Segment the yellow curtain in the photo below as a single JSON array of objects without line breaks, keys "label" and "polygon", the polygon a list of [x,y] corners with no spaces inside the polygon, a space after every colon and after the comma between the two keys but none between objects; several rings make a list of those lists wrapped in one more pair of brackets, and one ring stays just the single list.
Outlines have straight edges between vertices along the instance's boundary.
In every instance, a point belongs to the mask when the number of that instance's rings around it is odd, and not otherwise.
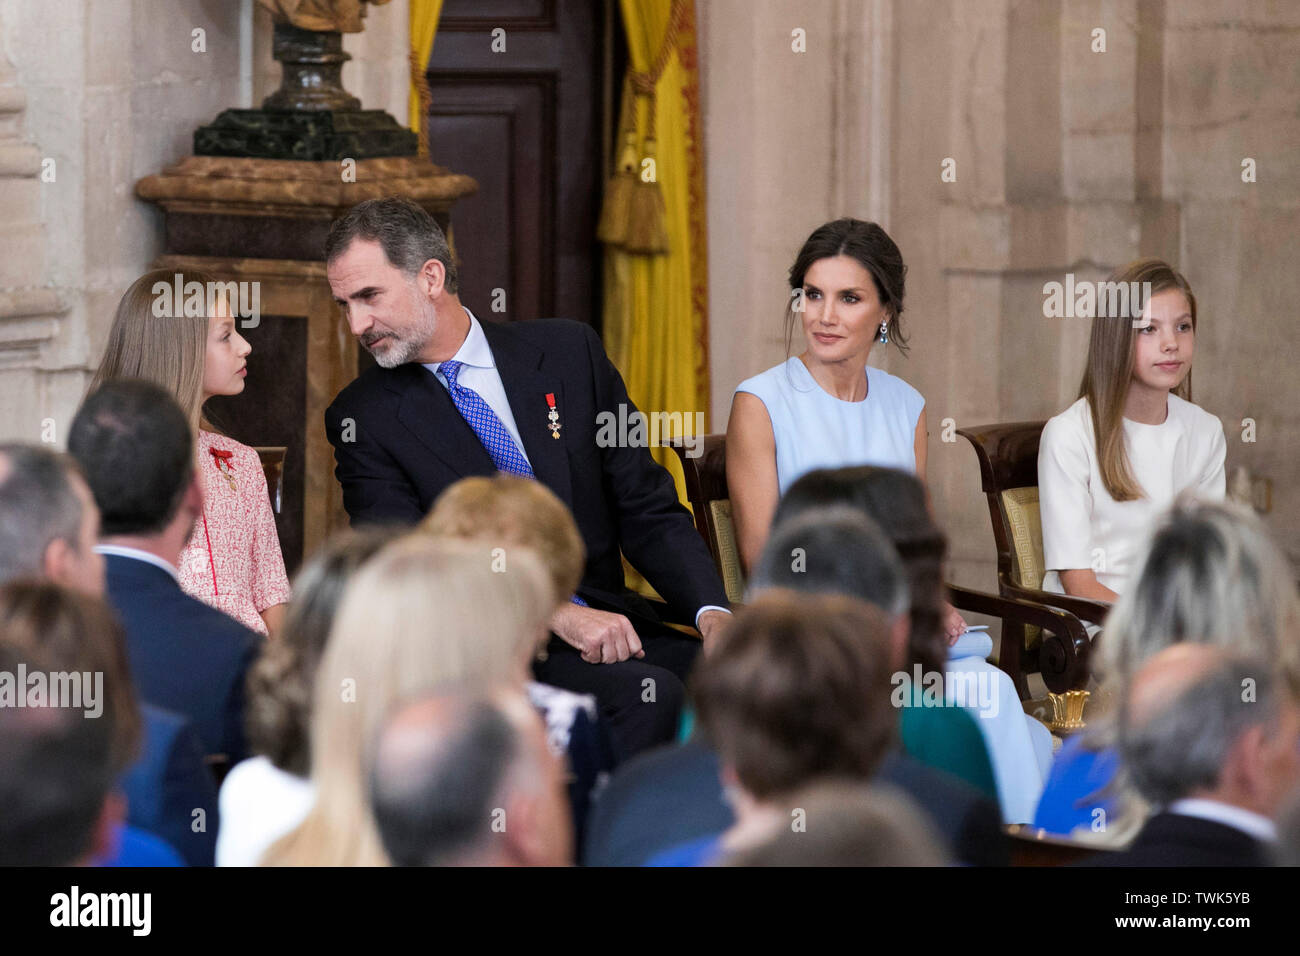
[{"label": "yellow curtain", "polygon": [[[411,87],[409,101],[409,127],[417,134],[421,132],[426,105],[421,100],[429,94],[424,78],[431,55],[443,0],[410,0],[409,18],[411,51]],[[427,157],[428,153],[426,138],[421,136],[422,155]]]},{"label": "yellow curtain", "polygon": [[[681,412],[686,430],[693,433],[697,412],[703,413],[703,432],[708,432],[709,398],[707,308],[707,243],[693,0],[684,1],[674,51],[657,83],[654,99],[635,96],[629,83],[624,84],[616,157],[622,146],[621,132],[633,123],[642,147],[651,102],[655,111],[655,172],[663,197],[668,250],[665,254],[631,254],[616,244],[604,247],[604,342],[613,362],[624,376],[631,399],[644,412]],[[620,0],[632,71],[647,72],[658,54],[671,18],[673,0]],[[675,454],[667,448],[653,450],[656,459],[673,473],[681,500],[685,501],[684,480]],[[637,175],[644,173],[643,157],[638,156]]]}]

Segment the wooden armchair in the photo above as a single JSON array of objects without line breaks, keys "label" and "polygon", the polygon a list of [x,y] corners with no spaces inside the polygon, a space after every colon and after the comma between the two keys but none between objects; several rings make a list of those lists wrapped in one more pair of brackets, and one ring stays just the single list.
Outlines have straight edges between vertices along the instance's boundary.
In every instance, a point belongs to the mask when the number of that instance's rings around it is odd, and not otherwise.
[{"label": "wooden armchair", "polygon": [[283,484],[283,475],[287,450],[286,446],[259,446],[254,449],[258,454],[267,483],[269,495],[274,513],[280,515]]},{"label": "wooden armchair", "polygon": [[[1045,421],[984,425],[956,431],[972,444],[980,464],[982,487],[987,497],[997,553],[997,575],[1000,597],[1061,609],[1078,621],[1101,624],[1109,610],[1109,604],[1042,590],[1045,571],[1039,506],[1037,461],[1039,442]],[[1088,678],[1088,660],[1092,647],[1085,628],[1070,628],[1068,641],[1059,634],[1046,642],[1033,627],[1003,628],[1001,657],[1018,661],[1023,655],[1036,656],[1045,683],[1054,692],[1083,687]]]},{"label": "wooden armchair", "polygon": [[682,465],[687,492],[697,528],[704,539],[716,564],[729,601],[736,605],[742,601],[745,588],[745,579],[731,513],[725,466],[725,435],[704,435],[700,457],[689,457],[682,441],[670,443]]},{"label": "wooden armchair", "polygon": [[[671,443],[683,467],[688,498],[694,513],[696,525],[715,561],[730,600],[736,604],[743,598],[745,582],[731,514],[725,467],[725,435],[704,436],[701,454],[695,458],[688,457],[682,441]],[[1070,646],[1087,641],[1086,632],[1076,616],[1044,604],[1009,595],[999,595],[948,585],[948,600],[959,610],[991,616],[1003,620],[1003,634],[1012,629],[1020,642],[1023,630],[1050,633],[1053,639],[1043,642],[1044,646],[1055,648],[1058,643]],[[999,659],[999,665],[1013,679],[1021,700],[1028,699],[1029,693],[1019,652]],[[1065,691],[1069,686],[1059,668],[1044,667],[1044,680],[1052,691]]]}]

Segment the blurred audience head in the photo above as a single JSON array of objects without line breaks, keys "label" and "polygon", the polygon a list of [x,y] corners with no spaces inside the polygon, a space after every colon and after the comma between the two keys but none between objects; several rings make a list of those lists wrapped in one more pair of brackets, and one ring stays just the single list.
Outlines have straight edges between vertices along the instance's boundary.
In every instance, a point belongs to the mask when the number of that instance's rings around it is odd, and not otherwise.
[{"label": "blurred audience head", "polygon": [[870,517],[893,543],[907,575],[910,603],[909,664],[920,663],[925,672],[942,672],[948,656],[948,644],[942,628],[943,564],[947,546],[945,537],[932,519],[924,487],[917,477],[899,470],[872,466],[853,466],[834,469],[817,469],[802,476],[790,486],[780,500],[773,521],[773,528],[813,510],[840,505],[855,509]]},{"label": "blurred audience head", "polygon": [[116,614],[103,599],[45,582],[15,581],[0,587],[0,636],[9,646],[41,656],[55,670],[68,675],[81,674],[81,697],[90,718],[110,729],[110,761],[116,775],[124,772],[136,758],[141,741],[142,721],[129,670],[124,632]]},{"label": "blurred audience head", "polygon": [[693,685],[697,716],[703,734],[717,751],[723,771],[740,789],[739,817],[750,803],[777,802],[820,777],[869,778],[893,741],[897,715],[890,703],[889,623],[880,609],[841,594],[808,594],[776,589],[764,592],[743,608],[710,655],[697,664]]},{"label": "blurred audience head", "polygon": [[812,508],[775,526],[750,577],[748,592],[752,597],[775,587],[810,594],[838,594],[856,598],[883,610],[890,624],[886,661],[898,669],[911,662],[906,660],[909,629],[909,591],[906,576],[895,548],[872,519],[847,505]]},{"label": "blurred audience head", "polygon": [[0,443],[0,584],[20,577],[43,578],[96,596],[104,592],[104,560],[94,549],[98,539],[100,518],[92,494],[77,465],[67,456],[39,446]]},{"label": "blurred audience head", "polygon": [[452,692],[406,705],[386,722],[373,749],[369,787],[376,822],[391,863],[401,866],[441,866],[564,865],[571,862],[572,831],[561,761],[549,750],[540,718],[519,689],[504,688],[493,693]]},{"label": "blurred audience head", "polygon": [[130,682],[122,631],[114,614],[102,599],[40,581],[14,581],[0,588],[0,680],[15,695],[24,695],[25,706],[0,705],[0,866],[82,864],[110,852],[112,828],[125,818],[125,804],[114,785],[134,759],[140,742],[141,719]]},{"label": "blurred audience head", "polygon": [[250,670],[247,721],[250,744],[255,752],[267,756],[277,768],[304,778],[310,774],[309,735],[313,687],[319,665],[343,592],[356,570],[396,536],[396,531],[380,528],[347,530],[330,538],[302,567],[294,579],[292,599],[286,611],[283,626],[276,639],[264,642],[259,657]]},{"label": "blurred audience head", "polygon": [[1277,676],[1270,660],[1205,645],[1185,644],[1165,649],[1148,660],[1134,676],[1121,705],[1117,738],[1124,768],[1137,792],[1158,808],[1184,798],[1208,799],[1274,818],[1288,794],[1300,783],[1300,706],[1289,684]]},{"label": "blurred audience head", "polygon": [[[116,771],[112,755],[112,722],[86,718],[80,709],[46,706],[0,707],[0,857],[0,867],[86,865],[110,851],[113,827],[125,817],[125,802],[113,793]],[[11,646],[0,635],[0,679],[17,674],[57,670],[48,659],[29,649]]]},{"label": "blurred audience head", "polygon": [[434,535],[482,541],[507,553],[515,547],[524,547],[545,558],[555,589],[557,605],[569,601],[581,581],[585,564],[585,546],[572,515],[560,499],[541,482],[498,472],[494,477],[474,476],[455,482],[439,495],[420,527]]},{"label": "blurred audience head", "polygon": [[1232,502],[1209,502],[1183,495],[1157,525],[1129,584],[1108,615],[1098,661],[1099,678],[1121,687],[1150,657],[1171,644],[1183,642],[1215,645],[1271,660],[1300,688],[1300,601],[1290,564],[1253,511]]},{"label": "blurred audience head", "polygon": [[932,826],[904,793],[887,785],[835,780],[815,784],[791,797],[791,826],[778,828],[774,836],[759,845],[744,849],[726,858],[723,865],[745,867],[914,867],[947,865],[946,853],[931,835]]},{"label": "blurred audience head", "polygon": [[310,739],[311,771],[318,799],[303,825],[269,850],[268,862],[295,865],[381,865],[386,859],[371,817],[362,776],[362,755],[394,704],[454,683],[474,687],[524,683],[531,654],[553,611],[553,585],[540,560],[525,548],[510,550],[505,564],[495,561],[490,548],[480,542],[459,541],[411,533],[388,544],[354,573],[338,608],[318,671],[313,695]]},{"label": "blurred audience head", "polygon": [[173,398],[159,386],[145,381],[125,379],[110,381],[88,395],[74,418],[69,433],[69,451],[86,477],[100,512],[102,538],[167,536],[187,540],[194,522],[202,513],[202,497],[193,460],[194,438],[184,414]]},{"label": "blurred audience head", "polygon": [[1279,827],[1278,864],[1291,867],[1300,866],[1300,786],[1291,794],[1279,818]]}]

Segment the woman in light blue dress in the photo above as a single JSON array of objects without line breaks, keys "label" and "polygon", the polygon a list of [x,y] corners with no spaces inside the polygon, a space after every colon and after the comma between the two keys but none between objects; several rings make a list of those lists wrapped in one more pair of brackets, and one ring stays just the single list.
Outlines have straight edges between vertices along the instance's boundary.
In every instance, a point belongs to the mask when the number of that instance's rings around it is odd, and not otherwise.
[{"label": "woman in light blue dress", "polygon": [[[908,349],[901,327],[906,268],[897,245],[879,225],[845,217],[817,228],[804,244],[789,272],[791,299],[787,314],[787,341],[800,325],[805,345],[802,353],[741,383],[734,397],[727,433],[727,478],[741,561],[747,569],[756,561],[768,536],[778,499],[793,482],[812,469],[870,465],[900,469],[925,480],[927,430],[924,397],[905,381],[866,363],[876,341]],[[966,629],[961,615],[944,603],[944,629],[951,643]]]}]

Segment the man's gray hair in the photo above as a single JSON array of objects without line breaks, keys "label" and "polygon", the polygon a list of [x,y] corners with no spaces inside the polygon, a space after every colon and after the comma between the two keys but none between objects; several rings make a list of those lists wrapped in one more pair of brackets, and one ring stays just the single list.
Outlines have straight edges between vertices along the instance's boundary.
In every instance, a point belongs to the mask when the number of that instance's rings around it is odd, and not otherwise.
[{"label": "man's gray hair", "polygon": [[892,616],[908,613],[911,599],[906,575],[894,545],[874,521],[862,512],[849,506],[835,505],[815,508],[784,522],[774,530],[760,557],[750,581],[750,594],[775,587],[815,593],[837,593],[868,601]]},{"label": "man's gray hair", "polygon": [[75,549],[79,546],[79,536],[84,509],[69,476],[76,472],[76,464],[65,455],[39,446],[7,443],[0,445],[0,584],[16,578],[42,575],[44,556],[48,545],[55,540],[64,540]]},{"label": "man's gray hair", "polygon": [[1284,668],[1300,671],[1294,648],[1295,629],[1300,623],[1300,606],[1292,567],[1253,511],[1229,501],[1210,502],[1185,494],[1164,514],[1153,531],[1132,578],[1108,616],[1105,637],[1094,665],[1104,681],[1125,682],[1153,655],[1177,642],[1208,644],[1277,661]]},{"label": "man's gray hair", "polygon": [[1200,789],[1216,787],[1234,743],[1252,726],[1273,724],[1280,717],[1285,684],[1275,676],[1273,667],[1262,658],[1227,654],[1203,676],[1149,716],[1135,721],[1129,713],[1127,700],[1121,704],[1118,739],[1121,763],[1137,791],[1155,806],[1165,806]]},{"label": "man's gray hair", "polygon": [[327,265],[343,254],[355,239],[378,242],[390,263],[409,277],[415,277],[427,261],[434,258],[444,265],[446,274],[444,285],[448,293],[458,292],[458,271],[445,235],[431,214],[412,200],[399,197],[364,200],[332,223],[325,243],[325,258]]}]

